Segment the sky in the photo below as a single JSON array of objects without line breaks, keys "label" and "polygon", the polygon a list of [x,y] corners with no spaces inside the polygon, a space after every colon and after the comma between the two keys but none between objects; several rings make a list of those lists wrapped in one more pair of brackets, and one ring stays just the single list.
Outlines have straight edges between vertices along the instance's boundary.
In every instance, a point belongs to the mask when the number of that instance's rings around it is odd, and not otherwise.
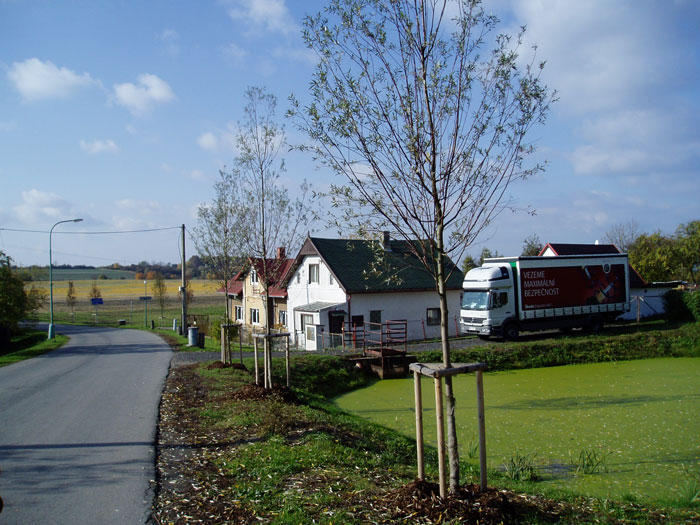
[{"label": "sky", "polygon": [[[236,124],[242,120],[245,89],[260,85],[278,97],[278,115],[291,144],[305,141],[284,117],[290,93],[305,102],[316,58],[300,39],[304,17],[322,10],[326,2],[314,0],[91,1],[0,0],[0,249],[21,265],[49,264],[49,228],[58,221],[82,217],[83,222],[57,225],[52,238],[53,263],[103,265],[180,261],[179,225],[196,226],[198,206],[212,201],[219,172],[234,161]],[[529,138],[537,144],[537,160],[548,162],[545,171],[510,188],[518,207],[534,209],[535,214],[503,212],[468,251],[477,257],[484,246],[505,256],[520,254],[524,238],[535,234],[544,242],[594,243],[617,224],[635,221],[640,231],[672,233],[679,224],[700,218],[700,2],[693,0],[510,0],[485,1],[486,8],[501,19],[499,30],[512,33],[524,24],[527,28],[523,50],[537,44],[537,60],[547,60],[543,80],[559,93],[545,126],[534,129]],[[318,191],[342,181],[301,152],[286,153],[282,182],[294,196],[304,178]],[[337,233],[318,223],[316,236],[337,237]],[[196,252],[188,235],[187,257]],[[99,233],[156,230],[136,233]]]}]

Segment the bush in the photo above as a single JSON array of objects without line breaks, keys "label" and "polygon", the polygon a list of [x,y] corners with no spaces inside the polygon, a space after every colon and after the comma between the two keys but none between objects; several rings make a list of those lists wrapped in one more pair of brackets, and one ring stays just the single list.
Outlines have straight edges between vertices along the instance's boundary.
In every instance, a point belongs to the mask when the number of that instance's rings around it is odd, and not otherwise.
[{"label": "bush", "polygon": [[666,317],[670,320],[675,321],[687,321],[692,320],[693,317],[684,299],[684,295],[688,295],[680,290],[675,289],[669,291],[664,295],[663,299]]},{"label": "bush", "polygon": [[[221,325],[226,323],[226,319],[222,317],[217,318],[210,323],[210,331],[209,335],[220,344],[221,334]],[[229,323],[228,331],[230,340],[238,341],[238,336],[239,324],[232,324],[229,320],[228,325]]]},{"label": "bush", "polygon": [[692,316],[696,322],[700,322],[700,290],[697,290],[683,294],[683,301],[687,309]]}]

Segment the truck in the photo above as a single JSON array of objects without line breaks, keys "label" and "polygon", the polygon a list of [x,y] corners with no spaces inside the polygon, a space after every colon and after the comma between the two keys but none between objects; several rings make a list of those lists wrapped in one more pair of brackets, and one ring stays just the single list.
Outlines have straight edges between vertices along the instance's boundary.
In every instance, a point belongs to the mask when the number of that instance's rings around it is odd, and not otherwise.
[{"label": "truck", "polygon": [[468,271],[464,279],[460,315],[461,331],[487,339],[493,336],[509,340],[517,339],[520,332],[559,329],[565,332],[577,327],[597,333],[605,322],[610,322],[630,309],[629,275],[628,255],[622,254],[502,257],[486,259],[481,266]]}]

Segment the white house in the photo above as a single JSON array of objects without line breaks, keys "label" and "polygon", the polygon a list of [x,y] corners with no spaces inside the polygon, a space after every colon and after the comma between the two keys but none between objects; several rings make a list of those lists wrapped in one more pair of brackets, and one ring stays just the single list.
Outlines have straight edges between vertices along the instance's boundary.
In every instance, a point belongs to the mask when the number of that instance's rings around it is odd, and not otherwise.
[{"label": "white house", "polygon": [[[440,321],[439,299],[433,278],[411,251],[407,242],[392,240],[385,234],[383,242],[359,240],[307,238],[287,275],[288,311],[288,330],[294,334],[296,342],[310,351],[340,343],[342,335],[360,327],[377,328],[380,324],[392,320],[406,320],[408,340],[439,337]],[[451,274],[448,283],[448,311],[458,316],[463,273],[449,260],[446,265]],[[457,323],[448,322],[451,336],[456,334]]]}]

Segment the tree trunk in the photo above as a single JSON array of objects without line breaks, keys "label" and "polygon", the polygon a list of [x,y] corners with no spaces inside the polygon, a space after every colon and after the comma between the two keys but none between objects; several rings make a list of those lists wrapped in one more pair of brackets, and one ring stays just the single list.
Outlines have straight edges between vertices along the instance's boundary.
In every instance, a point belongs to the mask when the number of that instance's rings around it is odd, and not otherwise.
[{"label": "tree trunk", "polygon": [[[443,366],[447,368],[452,367],[449,343],[449,326],[445,268],[445,260],[443,235],[444,231],[439,223],[436,236],[437,278],[437,283],[441,315],[440,327],[443,359]],[[455,412],[455,400],[453,392],[452,376],[444,377],[445,385],[445,400],[447,431],[447,444],[450,478],[450,492],[455,493],[459,487],[459,473],[460,467]]]}]

